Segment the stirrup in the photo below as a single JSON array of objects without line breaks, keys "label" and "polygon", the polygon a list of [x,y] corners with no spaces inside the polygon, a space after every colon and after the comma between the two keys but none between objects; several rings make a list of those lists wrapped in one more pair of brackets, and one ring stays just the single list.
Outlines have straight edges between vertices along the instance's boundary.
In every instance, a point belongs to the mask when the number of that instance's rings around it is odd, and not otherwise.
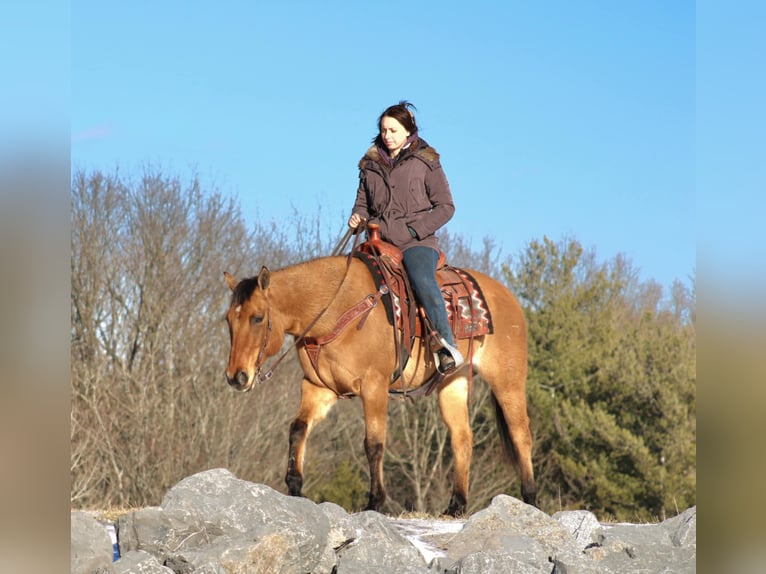
[{"label": "stirrup", "polygon": [[455,371],[464,364],[465,360],[459,350],[445,341],[443,337],[439,337],[439,342],[441,346],[434,354],[434,360],[438,370],[444,375],[450,374]]}]

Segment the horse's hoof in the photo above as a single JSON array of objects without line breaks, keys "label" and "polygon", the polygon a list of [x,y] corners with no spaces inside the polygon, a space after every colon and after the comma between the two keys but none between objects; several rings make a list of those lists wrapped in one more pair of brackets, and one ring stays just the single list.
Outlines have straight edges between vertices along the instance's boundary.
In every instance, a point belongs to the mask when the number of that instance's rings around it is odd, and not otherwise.
[{"label": "horse's hoof", "polygon": [[287,475],[285,481],[288,488],[288,494],[291,496],[302,497],[302,485],[303,481],[301,476],[297,475]]},{"label": "horse's hoof", "polygon": [[465,507],[448,507],[443,514],[454,518],[459,518],[465,515],[466,510]]},{"label": "horse's hoof", "polygon": [[537,495],[537,490],[534,484],[532,486],[528,486],[525,488],[522,484],[522,498],[525,503],[535,507],[538,507],[536,499]]},{"label": "horse's hoof", "polygon": [[368,503],[363,509],[363,511],[369,511],[380,512],[380,505],[378,504]]},{"label": "horse's hoof", "polygon": [[381,507],[382,507],[386,500],[386,495],[385,490],[377,495],[370,494],[368,497],[368,503],[364,509],[366,511],[370,510],[378,512]]},{"label": "horse's hoof", "polygon": [[465,515],[466,512],[467,502],[464,497],[459,495],[453,494],[448,507],[443,514],[453,517],[459,517]]}]

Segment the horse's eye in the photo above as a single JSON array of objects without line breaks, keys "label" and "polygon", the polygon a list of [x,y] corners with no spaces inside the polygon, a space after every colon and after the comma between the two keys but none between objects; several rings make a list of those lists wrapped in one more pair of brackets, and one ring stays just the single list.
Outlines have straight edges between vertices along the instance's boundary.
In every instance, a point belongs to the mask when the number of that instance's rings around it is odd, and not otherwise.
[{"label": "horse's eye", "polygon": [[254,315],[250,317],[250,322],[253,326],[263,322],[265,316],[261,315]]}]

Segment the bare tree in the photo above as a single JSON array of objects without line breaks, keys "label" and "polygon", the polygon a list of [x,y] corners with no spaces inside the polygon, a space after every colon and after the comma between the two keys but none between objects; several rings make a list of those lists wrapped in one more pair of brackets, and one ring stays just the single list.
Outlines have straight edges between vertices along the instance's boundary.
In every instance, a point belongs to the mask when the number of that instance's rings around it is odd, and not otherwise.
[{"label": "bare tree", "polygon": [[[71,182],[71,503],[78,507],[157,505],[168,488],[192,472],[223,466],[242,478],[283,490],[289,427],[299,400],[300,366],[291,352],[271,380],[246,395],[229,390],[223,377],[229,342],[223,315],[231,296],[221,276],[224,269],[239,277],[255,275],[263,264],[275,269],[330,252],[337,239],[318,217],[307,219],[296,211],[288,224],[258,222],[248,231],[237,206],[214,189],[204,189],[196,177],[185,183],[149,167],[137,178],[78,172]],[[679,283],[673,286],[670,305],[663,303],[663,290],[653,282],[639,283],[628,263],[619,257],[603,266],[577,244],[534,243],[512,268],[488,237],[477,252],[462,238],[443,233],[440,240],[451,264],[502,278],[518,292],[530,324],[530,416],[537,446],[534,459],[541,488],[540,500],[551,510],[570,503],[615,510],[614,492],[656,512],[695,500],[695,293]],[[390,509],[439,513],[450,499],[452,464],[448,432],[440,416],[435,395],[410,401],[391,401],[385,467]],[[335,500],[356,511],[363,502],[367,463],[363,447],[363,419],[359,401],[341,401],[313,433],[307,447],[304,492],[315,500]],[[488,387],[476,377],[469,408],[474,444],[469,512],[485,506],[495,494],[518,492],[517,476],[501,460]],[[620,461],[637,469],[617,472],[597,464],[605,446],[622,448]],[[583,477],[599,471],[599,491]]]},{"label": "bare tree", "polygon": [[[223,315],[229,297],[221,272],[247,270],[254,259],[252,234],[247,231],[237,207],[214,190],[204,193],[197,178],[187,184],[148,169],[137,182],[114,175],[76,173],[72,185],[72,382],[71,445],[72,503],[81,506],[156,504],[167,488],[188,474],[213,466],[227,466],[252,477],[254,468],[271,468],[278,449],[261,430],[271,426],[276,415],[287,421],[289,409],[279,386],[256,402],[233,394],[223,381],[227,338]],[[276,482],[276,475],[253,477],[264,482]]]}]

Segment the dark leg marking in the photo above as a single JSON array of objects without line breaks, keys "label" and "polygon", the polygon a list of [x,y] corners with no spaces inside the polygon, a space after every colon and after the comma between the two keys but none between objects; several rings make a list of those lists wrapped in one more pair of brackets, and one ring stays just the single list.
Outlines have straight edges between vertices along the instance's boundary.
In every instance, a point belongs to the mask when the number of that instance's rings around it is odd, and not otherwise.
[{"label": "dark leg marking", "polygon": [[453,493],[448,507],[444,513],[445,514],[451,516],[456,517],[464,515],[466,511],[467,501],[465,496],[461,493]]},{"label": "dark leg marking", "polygon": [[303,478],[298,469],[298,455],[297,453],[298,445],[305,441],[307,429],[307,425],[304,421],[298,420],[294,420],[290,427],[289,440],[289,451],[288,466],[285,481],[288,488],[288,494],[292,496],[302,496],[302,488]]},{"label": "dark leg marking", "polygon": [[534,481],[529,481],[529,483],[522,482],[522,497],[525,503],[537,507],[536,501],[537,489],[536,485]]},{"label": "dark leg marking", "polygon": [[377,511],[384,503],[387,495],[382,483],[382,479],[380,470],[382,467],[382,459],[385,446],[381,443],[376,443],[372,444],[365,439],[365,451],[368,459],[370,470],[370,490],[368,499],[368,503],[365,510],[372,510]]}]

